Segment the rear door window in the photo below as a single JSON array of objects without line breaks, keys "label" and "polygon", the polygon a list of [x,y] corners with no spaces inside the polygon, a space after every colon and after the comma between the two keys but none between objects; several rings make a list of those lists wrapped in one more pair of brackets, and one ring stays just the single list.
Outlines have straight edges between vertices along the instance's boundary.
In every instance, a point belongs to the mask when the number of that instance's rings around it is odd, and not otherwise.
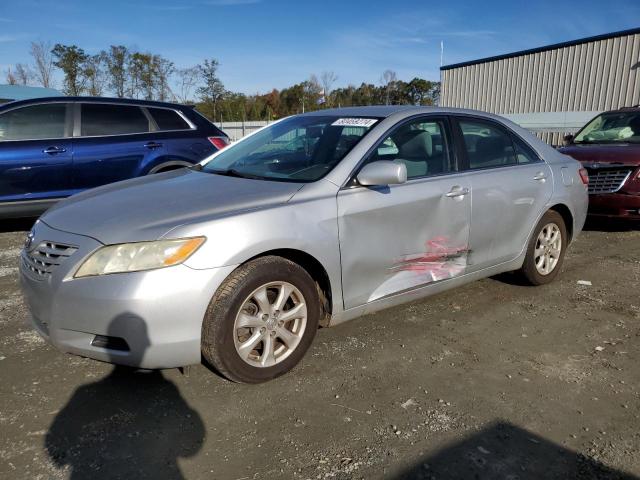
[{"label": "rear door window", "polygon": [[148,119],[140,108],[136,106],[103,104],[92,104],[86,103],[82,104],[81,119],[81,136],[88,136],[122,135],[127,134],[144,133],[150,131]]},{"label": "rear door window", "polygon": [[480,120],[461,118],[458,121],[463,136],[464,144],[469,162],[469,169],[480,169],[513,165],[517,164],[513,143],[509,134],[504,130],[491,122]]},{"label": "rear door window", "polygon": [[157,125],[159,130],[163,131],[180,130],[189,130],[191,127],[176,111],[165,108],[147,108]]},{"label": "rear door window", "polygon": [[67,104],[63,103],[53,103],[49,104],[32,105],[14,109],[0,114],[0,141],[18,140],[56,139],[65,137],[65,126],[66,110]]},{"label": "rear door window", "polygon": [[512,138],[514,144],[517,161],[518,164],[523,164],[536,163],[541,161],[537,154],[523,141],[517,137],[513,136]]}]

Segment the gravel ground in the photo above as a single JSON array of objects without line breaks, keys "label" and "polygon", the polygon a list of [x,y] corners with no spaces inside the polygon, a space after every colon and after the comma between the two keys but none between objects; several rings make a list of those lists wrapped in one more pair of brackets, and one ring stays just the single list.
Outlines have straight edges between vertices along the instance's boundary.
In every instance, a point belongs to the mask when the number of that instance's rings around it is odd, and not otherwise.
[{"label": "gravel ground", "polygon": [[[572,244],[561,275],[555,284],[536,288],[519,285],[510,276],[488,279],[419,302],[364,317],[332,329],[321,329],[305,359],[291,374],[261,386],[231,384],[200,365],[187,371],[134,372],[58,352],[43,341],[28,325],[28,315],[18,290],[17,263],[27,221],[0,224],[0,389],[0,478],[114,478],[263,479],[267,478],[332,479],[468,478],[523,479],[558,478],[640,478],[640,230],[593,227]],[[578,285],[578,280],[589,280],[592,286]]]}]

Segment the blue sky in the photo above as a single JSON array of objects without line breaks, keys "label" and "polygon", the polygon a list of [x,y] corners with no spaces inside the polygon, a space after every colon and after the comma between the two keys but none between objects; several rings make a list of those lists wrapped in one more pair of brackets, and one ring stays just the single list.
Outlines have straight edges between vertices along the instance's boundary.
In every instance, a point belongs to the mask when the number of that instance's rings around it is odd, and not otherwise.
[{"label": "blue sky", "polygon": [[377,84],[384,69],[396,70],[399,79],[409,80],[415,76],[431,79],[439,79],[440,41],[444,42],[445,64],[468,60],[640,26],[640,0],[597,1],[497,0],[424,1],[330,0],[314,1],[298,0],[88,0],[22,1],[0,0],[0,71],[17,62],[29,62],[29,41],[40,40],[78,45],[92,54],[115,43],[164,55],[180,67],[190,66],[212,56],[220,61],[220,76],[228,90],[250,93],[284,87],[308,78],[310,74],[332,69],[338,76],[337,86],[366,81]]}]

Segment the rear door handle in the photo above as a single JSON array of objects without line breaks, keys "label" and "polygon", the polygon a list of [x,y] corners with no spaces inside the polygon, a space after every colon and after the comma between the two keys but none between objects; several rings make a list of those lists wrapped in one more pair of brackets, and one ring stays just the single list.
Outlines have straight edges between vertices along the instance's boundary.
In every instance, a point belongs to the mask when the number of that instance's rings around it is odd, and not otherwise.
[{"label": "rear door handle", "polygon": [[162,147],[162,143],[152,141],[147,143],[143,146],[149,149],[153,149]]},{"label": "rear door handle", "polygon": [[453,198],[464,196],[470,193],[470,192],[469,188],[462,188],[458,186],[454,186],[449,192],[445,194],[446,197]]},{"label": "rear door handle", "polygon": [[532,178],[537,181],[544,182],[546,179],[547,178],[545,173],[543,172],[539,172]]},{"label": "rear door handle", "polygon": [[52,155],[66,152],[66,149],[64,148],[59,147],[55,146],[51,146],[44,149],[43,152],[44,153]]}]

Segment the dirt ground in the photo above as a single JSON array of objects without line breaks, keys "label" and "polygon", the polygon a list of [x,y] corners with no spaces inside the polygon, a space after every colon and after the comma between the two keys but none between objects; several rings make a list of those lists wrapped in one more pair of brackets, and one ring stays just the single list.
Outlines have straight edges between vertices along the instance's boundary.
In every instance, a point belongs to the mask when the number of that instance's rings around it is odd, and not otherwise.
[{"label": "dirt ground", "polygon": [[[28,325],[28,315],[19,293],[17,263],[28,222],[2,223],[0,237],[0,478],[120,478],[255,479],[288,478],[311,479],[447,479],[640,478],[640,231],[622,226],[591,226],[572,245],[557,283],[537,288],[519,285],[510,276],[488,279],[415,303],[368,316],[334,328],[320,330],[306,358],[292,373],[264,385],[247,386],[230,383],[198,365],[189,371],[135,372],[61,353],[44,343]],[[578,285],[578,280],[590,280],[591,286]]]}]

